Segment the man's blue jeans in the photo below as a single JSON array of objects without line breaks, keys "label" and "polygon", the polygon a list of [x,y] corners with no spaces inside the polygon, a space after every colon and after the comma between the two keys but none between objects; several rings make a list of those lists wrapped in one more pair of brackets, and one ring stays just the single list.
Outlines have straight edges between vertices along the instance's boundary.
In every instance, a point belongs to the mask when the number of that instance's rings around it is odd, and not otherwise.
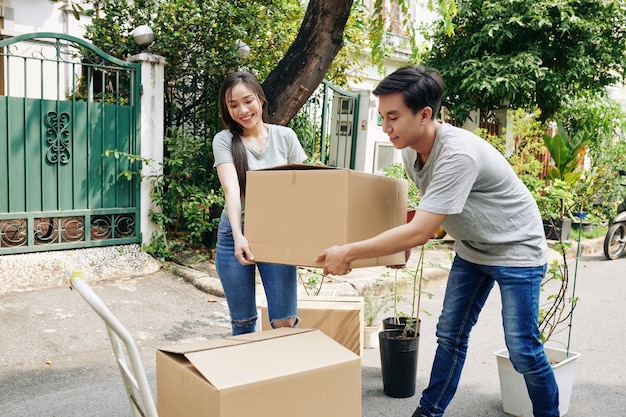
[{"label": "man's blue jeans", "polygon": [[480,312],[495,282],[499,285],[502,302],[502,317],[506,344],[514,368],[524,376],[533,407],[535,417],[558,417],[558,388],[549,361],[544,352],[538,327],[539,298],[541,282],[546,270],[546,265],[538,267],[505,267],[478,265],[466,261],[456,256],[448,279],[443,308],[437,327],[438,344],[431,373],[429,386],[423,391],[419,406],[432,417],[441,417],[456,391],[466,356],[470,332],[477,321]]},{"label": "man's blue jeans", "polygon": [[257,318],[255,279],[257,266],[262,281],[267,300],[269,320],[273,328],[273,321],[295,318],[297,324],[297,272],[295,266],[273,264],[259,262],[255,265],[242,266],[234,254],[234,241],[229,220],[225,212],[221,217],[218,229],[216,256],[216,269],[224,290],[231,318],[232,334],[234,335],[254,332]]}]

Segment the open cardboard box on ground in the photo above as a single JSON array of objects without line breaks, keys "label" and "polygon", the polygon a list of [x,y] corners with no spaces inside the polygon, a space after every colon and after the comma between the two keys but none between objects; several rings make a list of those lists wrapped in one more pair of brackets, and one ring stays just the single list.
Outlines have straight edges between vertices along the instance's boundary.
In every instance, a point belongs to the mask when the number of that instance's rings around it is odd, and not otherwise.
[{"label": "open cardboard box on ground", "polygon": [[279,416],[300,417],[361,417],[361,365],[359,357],[318,330],[282,328],[274,330],[229,337],[202,342],[177,345],[162,348],[157,351],[157,397],[159,417],[275,417]]},{"label": "open cardboard box on ground", "polygon": [[[333,245],[348,243],[369,238],[393,227],[406,223],[407,213],[407,183],[403,180],[351,170],[307,165],[286,165],[270,169],[249,171],[247,175],[245,225],[245,234],[257,261],[303,266],[322,267],[321,263],[314,262],[314,258],[325,249]],[[360,260],[351,263],[353,268],[361,267],[405,264],[405,256],[402,252],[382,257]]]},{"label": "open cardboard box on ground", "polygon": [[[336,296],[332,297],[320,296],[299,296],[298,301],[298,315],[301,320],[298,326],[302,328],[311,328],[318,329],[337,342],[358,355],[362,355],[363,343],[363,297],[351,296]],[[263,331],[272,329],[268,316],[266,300],[260,299],[257,303],[261,310],[262,327]]]}]

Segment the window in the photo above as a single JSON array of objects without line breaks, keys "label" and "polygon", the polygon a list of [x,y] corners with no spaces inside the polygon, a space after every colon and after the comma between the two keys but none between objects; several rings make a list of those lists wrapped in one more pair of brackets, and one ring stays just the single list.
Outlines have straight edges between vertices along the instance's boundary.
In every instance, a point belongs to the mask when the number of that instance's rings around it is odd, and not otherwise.
[{"label": "window", "polygon": [[390,143],[380,142],[376,142],[375,147],[373,174],[384,174],[384,168],[390,167],[395,161],[395,148]]}]

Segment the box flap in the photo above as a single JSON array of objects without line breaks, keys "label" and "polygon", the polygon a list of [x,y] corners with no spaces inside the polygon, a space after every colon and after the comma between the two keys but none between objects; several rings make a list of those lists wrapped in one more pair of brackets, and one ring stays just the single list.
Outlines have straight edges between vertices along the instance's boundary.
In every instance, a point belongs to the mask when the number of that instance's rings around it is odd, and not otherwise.
[{"label": "box flap", "polygon": [[242,343],[242,341],[233,340],[233,339],[220,338],[200,342],[176,344],[158,348],[159,352],[160,351],[177,354],[184,354],[198,351],[202,351],[210,349],[220,348]]},{"label": "box flap", "polygon": [[297,170],[309,170],[326,169],[335,170],[343,168],[339,168],[322,165],[304,164],[286,164],[267,168],[259,169],[254,171],[274,171]]},{"label": "box flap", "polygon": [[224,338],[231,340],[239,341],[240,344],[242,341],[249,342],[254,342],[277,338],[279,337],[295,335],[296,334],[314,331],[314,329],[300,328],[292,328],[285,327],[281,328],[273,329],[271,332],[256,332],[244,334],[233,336],[227,336]]},{"label": "box flap", "polygon": [[[318,330],[302,329],[278,329],[259,333],[257,337],[262,336],[262,340],[252,341],[245,343],[236,343],[225,349],[212,349],[187,353],[185,356],[210,384],[219,390],[225,390],[259,382],[332,366],[360,359],[356,354],[342,346]],[[238,335],[229,339],[238,341],[242,340]],[[252,338],[252,334],[245,337]]]}]

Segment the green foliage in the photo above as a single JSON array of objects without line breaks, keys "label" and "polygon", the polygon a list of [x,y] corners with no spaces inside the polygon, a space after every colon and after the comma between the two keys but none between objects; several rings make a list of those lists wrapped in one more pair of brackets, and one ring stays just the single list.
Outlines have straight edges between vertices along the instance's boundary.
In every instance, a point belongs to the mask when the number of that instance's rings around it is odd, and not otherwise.
[{"label": "green foliage", "polygon": [[505,106],[530,110],[537,105],[541,110],[543,120],[550,119],[562,106],[566,97],[580,90],[599,91],[621,79],[626,62],[623,45],[626,40],[626,27],[623,23],[626,0],[611,0],[600,2],[589,0],[554,0],[539,2],[524,0],[501,1],[493,0],[457,0],[458,13],[451,19],[455,29],[452,35],[444,23],[437,21],[429,36],[433,44],[425,63],[440,70],[446,83],[444,105],[459,122],[466,120],[473,109],[480,109],[482,113]]},{"label": "green foliage", "polygon": [[297,275],[298,279],[301,283],[305,291],[306,295],[319,295],[322,289],[324,281],[324,277],[321,272],[320,268],[311,268],[299,267]]},{"label": "green foliage", "polygon": [[565,182],[571,186],[581,178],[583,165],[582,164],[586,147],[591,142],[588,132],[584,131],[576,131],[573,135],[569,135],[563,126],[562,122],[557,121],[557,131],[555,135],[544,133],[543,137],[545,145],[548,150],[554,164],[548,168],[547,177],[550,180],[558,179]]},{"label": "green foliage", "polygon": [[546,183],[545,181],[539,181],[539,185],[535,188],[531,189],[531,192],[535,198],[540,212],[543,219],[559,219],[570,213],[576,202],[575,197],[571,190],[571,186],[564,181],[557,178]]},{"label": "green foliage", "polygon": [[90,16],[97,12],[89,6],[93,4],[97,6],[98,1],[84,0],[48,0],[52,3],[62,3],[60,10],[66,11],[71,10],[72,14],[76,20],[80,20],[81,15]]},{"label": "green foliage", "polygon": [[[415,21],[415,17],[410,14],[409,10],[413,2],[409,0],[395,0],[392,5],[382,0],[374,0],[372,14],[368,24],[368,32],[370,55],[371,62],[377,66],[379,74],[385,75],[387,70],[385,66],[386,60],[398,49],[409,52],[409,62],[415,63],[420,61],[426,49],[425,43],[418,43],[418,33],[425,34],[430,33],[430,28],[421,26]],[[453,33],[452,17],[457,13],[456,0],[436,0],[427,2],[429,9],[437,12],[440,17],[440,29],[449,34]],[[390,31],[390,21],[398,17],[390,12],[398,7],[400,22],[393,22],[395,28]],[[401,45],[397,47],[396,42],[389,42],[389,36],[400,40]]]},{"label": "green foliage", "polygon": [[184,232],[188,243],[193,246],[202,243],[203,235],[213,230],[217,225],[219,221],[217,214],[223,206],[224,198],[220,189],[215,190],[203,179],[206,172],[205,163],[202,159],[203,151],[206,146],[204,138],[179,134],[175,138],[165,138],[166,151],[170,156],[164,163],[162,176],[158,177],[152,195],[153,200],[161,208],[161,212],[154,212],[150,214],[154,222],[160,226],[165,235],[170,234],[177,236]]},{"label": "green foliage", "polygon": [[364,54],[368,40],[367,32],[368,20],[368,12],[362,0],[355,0],[352,6],[350,14],[344,30],[344,45],[335,58],[326,75],[325,79],[342,88],[347,88],[349,82],[358,82],[362,81],[365,64],[368,58]]},{"label": "green foliage", "polygon": [[508,157],[509,162],[519,176],[527,175],[538,177],[542,176],[543,172],[543,162],[542,158],[545,151],[545,145],[543,141],[543,126],[539,119],[541,111],[538,109],[532,112],[526,112],[521,109],[508,112],[513,121],[513,135],[516,145]]},{"label": "green foliage", "polygon": [[606,151],[615,146],[615,142],[625,140],[626,128],[626,112],[619,103],[609,97],[605,91],[594,92],[586,91],[580,91],[573,95],[565,96],[563,105],[554,118],[562,121],[564,127],[570,132],[584,131],[590,133],[590,142],[587,153],[594,167]]},{"label": "green foliage", "polygon": [[[406,338],[415,323],[415,319],[419,319],[419,312],[430,313],[421,309],[421,295],[432,298],[433,294],[422,289],[422,284],[428,282],[428,278],[423,276],[423,272],[425,264],[425,245],[419,247],[420,255],[417,265],[414,267],[394,268],[393,284],[390,291],[385,292],[383,312],[392,311],[395,324],[400,324],[400,319],[405,317],[406,321],[402,336]],[[410,312],[402,311],[400,304],[409,302],[410,308]],[[410,296],[404,296],[403,289],[410,283]],[[381,279],[389,278],[390,272],[388,271],[382,275]],[[414,335],[409,337],[416,337]]]},{"label": "green foliage", "polygon": [[610,220],[615,216],[617,205],[621,200],[623,189],[620,185],[617,170],[626,168],[626,114],[623,108],[616,102],[603,93],[594,94],[587,91],[582,91],[575,95],[568,97],[564,105],[556,116],[570,132],[582,130],[590,133],[590,143],[587,148],[588,165],[592,168],[585,170],[582,179],[575,186],[574,194],[586,195],[582,209],[600,219]]},{"label": "green foliage", "polygon": [[104,157],[108,157],[112,156],[116,159],[124,158],[129,162],[131,167],[135,167],[135,169],[125,170],[121,171],[118,175],[120,177],[125,177],[129,181],[135,176],[139,176],[141,173],[142,165],[137,166],[136,162],[140,162],[147,165],[151,164],[153,162],[151,159],[140,157],[142,156],[119,151],[116,149],[111,150],[106,150],[102,153]]},{"label": "green foliage", "polygon": [[408,209],[416,209],[419,203],[421,196],[417,187],[415,183],[408,176],[402,164],[400,163],[392,163],[390,167],[387,167],[383,169],[385,176],[393,178],[406,180],[408,183]]},{"label": "green foliage", "polygon": [[385,286],[380,278],[363,290],[362,295],[364,299],[364,306],[363,310],[364,314],[364,324],[367,326],[373,326],[379,318],[379,315],[382,313],[390,294],[389,288]]},{"label": "green foliage", "polygon": [[525,177],[536,178],[542,176],[543,166],[543,160],[541,159],[546,150],[543,140],[543,136],[542,123],[538,120],[540,112],[539,110],[529,113],[520,108],[514,111],[510,109],[507,113],[507,119],[512,120],[511,137],[514,143],[507,143],[508,132],[501,135],[491,135],[484,129],[478,129],[475,133],[491,144],[505,156],[513,168],[517,175],[524,179]]},{"label": "green foliage", "polygon": [[[571,321],[571,317],[579,299],[573,295],[569,287],[570,283],[569,271],[566,254],[571,247],[571,242],[555,242],[555,250],[561,255],[561,259],[555,259],[550,262],[548,266],[547,272],[541,284],[542,292],[549,291],[549,294],[545,298],[545,302],[540,305],[539,314],[539,327],[541,339],[544,343],[552,337],[567,328],[566,324]],[[574,275],[574,282],[576,278]]]},{"label": "green foliage", "polygon": [[320,135],[320,125],[314,121],[312,115],[307,111],[299,111],[296,115],[288,124],[295,132],[305,152],[309,156],[305,163],[315,163],[315,161],[320,161],[320,143],[317,139]]},{"label": "green foliage", "polygon": [[293,0],[284,0],[280,2],[229,0],[225,1],[173,0],[166,1],[150,0],[99,0],[91,3],[97,3],[99,12],[87,27],[87,37],[102,49],[115,56],[121,58],[138,53],[138,48],[131,36],[134,28],[142,24],[148,24],[156,35],[151,51],[166,58],[168,64],[165,71],[166,83],[171,83],[200,72],[211,81],[212,88],[218,87],[222,79],[229,69],[243,64],[237,54],[236,43],[240,39],[250,47],[251,53],[246,63],[263,79],[281,58],[295,37],[304,13],[299,1]]}]

